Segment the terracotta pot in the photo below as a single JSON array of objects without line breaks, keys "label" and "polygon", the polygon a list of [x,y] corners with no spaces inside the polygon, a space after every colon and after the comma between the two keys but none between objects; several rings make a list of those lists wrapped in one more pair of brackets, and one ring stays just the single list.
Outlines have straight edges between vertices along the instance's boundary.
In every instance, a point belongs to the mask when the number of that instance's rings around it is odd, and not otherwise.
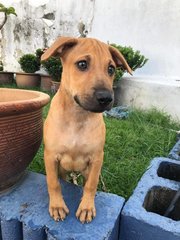
[{"label": "terracotta pot", "polygon": [[20,179],[24,172],[26,168],[32,160],[37,152],[42,140],[42,128],[43,124],[42,117],[42,107],[49,102],[49,95],[40,92],[24,90],[14,89],[0,88],[0,191],[4,190],[10,187],[16,183]]},{"label": "terracotta pot", "polygon": [[16,73],[16,83],[18,87],[31,87],[31,88],[40,86],[40,76],[39,74],[31,73],[27,73],[21,72],[23,73]]},{"label": "terracotta pot", "polygon": [[12,72],[0,72],[0,84],[4,84],[2,85],[8,84],[12,84],[13,82],[14,77],[14,73]]},{"label": "terracotta pot", "polygon": [[48,75],[41,75],[41,89],[44,91],[51,91],[52,82],[51,84],[52,81],[52,78]]},{"label": "terracotta pot", "polygon": [[52,81],[51,80],[52,85],[51,86],[51,91],[52,93],[56,93],[58,91],[60,84],[60,82]]}]

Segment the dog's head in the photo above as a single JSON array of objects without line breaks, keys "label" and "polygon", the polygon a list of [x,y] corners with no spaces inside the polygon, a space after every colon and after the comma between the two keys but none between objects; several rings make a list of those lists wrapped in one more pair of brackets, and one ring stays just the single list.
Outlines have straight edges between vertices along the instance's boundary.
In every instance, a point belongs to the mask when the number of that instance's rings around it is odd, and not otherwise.
[{"label": "dog's head", "polygon": [[94,112],[103,112],[104,110],[108,110],[112,107],[114,98],[112,86],[116,67],[122,66],[132,75],[132,71],[128,65],[122,54],[116,49],[106,44],[95,39],[89,38],[81,38],[59,37],[54,43],[42,56],[41,60],[46,60],[50,57],[55,55],[59,55],[61,59],[63,66],[63,70],[61,82],[61,87],[65,89],[68,94],[73,98],[76,103],[86,110]]}]

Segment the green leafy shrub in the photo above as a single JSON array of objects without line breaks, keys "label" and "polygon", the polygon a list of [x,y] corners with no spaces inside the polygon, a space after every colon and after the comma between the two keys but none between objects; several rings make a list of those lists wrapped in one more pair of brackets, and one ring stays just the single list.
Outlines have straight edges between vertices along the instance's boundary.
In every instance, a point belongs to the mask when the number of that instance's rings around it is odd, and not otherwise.
[{"label": "green leafy shrub", "polygon": [[62,70],[62,65],[60,59],[57,57],[50,57],[48,60],[44,61],[41,62],[43,67],[44,67],[44,68],[52,78],[55,81],[59,82],[61,78]]},{"label": "green leafy shrub", "polygon": [[125,71],[124,70],[120,68],[116,68],[114,81],[118,81],[123,75]]},{"label": "green leafy shrub", "polygon": [[41,57],[44,52],[44,50],[40,48],[38,48],[35,53],[36,56],[39,63],[40,66],[41,64]]},{"label": "green leafy shrub", "polygon": [[3,63],[4,62],[0,61],[0,71],[3,71]]},{"label": "green leafy shrub", "polygon": [[44,53],[43,49],[39,48],[38,48],[35,53],[37,58],[40,60],[43,53]]},{"label": "green leafy shrub", "polygon": [[22,56],[19,60],[19,64],[20,64],[23,71],[27,73],[33,73],[39,70],[40,68],[40,62],[37,57],[36,55],[32,54],[26,54]]},{"label": "green leafy shrub", "polygon": [[[145,56],[141,55],[140,51],[136,51],[131,47],[124,47],[116,44],[112,44],[110,45],[114,47],[119,51],[120,51],[126,60],[131,69],[134,71],[138,68],[139,68],[143,67],[148,60]],[[116,69],[115,77],[115,81],[119,80],[123,75],[125,72],[125,70],[122,65],[122,67]]]}]

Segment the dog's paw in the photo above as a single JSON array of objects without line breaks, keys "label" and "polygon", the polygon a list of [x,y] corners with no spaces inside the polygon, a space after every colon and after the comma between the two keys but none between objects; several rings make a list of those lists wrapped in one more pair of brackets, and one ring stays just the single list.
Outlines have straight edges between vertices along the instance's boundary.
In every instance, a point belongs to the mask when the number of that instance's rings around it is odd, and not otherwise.
[{"label": "dog's paw", "polygon": [[54,202],[50,201],[49,208],[49,212],[51,217],[56,221],[61,221],[59,220],[63,221],[66,217],[69,212],[69,210],[66,205],[63,199],[62,200]]},{"label": "dog's paw", "polygon": [[85,222],[87,223],[91,222],[96,215],[96,211],[94,203],[94,199],[83,199],[82,197],[82,200],[80,204],[76,213],[76,217],[84,224]]}]

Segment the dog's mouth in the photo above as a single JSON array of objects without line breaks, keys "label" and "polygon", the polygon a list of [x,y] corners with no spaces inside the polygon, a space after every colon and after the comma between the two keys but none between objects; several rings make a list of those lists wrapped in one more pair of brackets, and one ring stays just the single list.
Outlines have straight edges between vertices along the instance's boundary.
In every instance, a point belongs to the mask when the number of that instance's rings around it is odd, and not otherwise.
[{"label": "dog's mouth", "polygon": [[75,102],[82,108],[87,111],[93,112],[96,113],[101,113],[105,111],[105,110],[109,110],[111,109],[113,105],[114,98],[112,95],[112,100],[110,101],[100,101],[102,102],[98,101],[93,95],[92,97],[90,96],[87,97],[82,99],[77,95],[75,95],[74,98]]}]

